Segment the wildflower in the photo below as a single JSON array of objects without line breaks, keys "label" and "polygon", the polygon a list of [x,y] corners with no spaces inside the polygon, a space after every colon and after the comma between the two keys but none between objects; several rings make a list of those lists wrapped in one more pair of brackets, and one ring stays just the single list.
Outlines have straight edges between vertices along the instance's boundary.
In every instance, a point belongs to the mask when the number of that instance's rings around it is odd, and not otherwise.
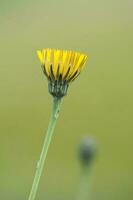
[{"label": "wildflower", "polygon": [[38,56],[41,62],[43,71],[48,80],[49,93],[55,97],[60,98],[66,95],[69,84],[75,80],[78,77],[82,70],[86,61],[87,56],[83,54],[78,53],[73,51],[60,50],[52,49],[44,49],[41,51],[37,51]]},{"label": "wildflower", "polygon": [[37,51],[38,56],[41,62],[43,71],[48,81],[48,86],[50,94],[54,97],[53,100],[53,107],[50,120],[43,146],[40,157],[40,159],[38,162],[33,182],[30,194],[28,200],[35,200],[41,176],[45,162],[47,154],[52,137],[60,109],[60,105],[62,97],[66,95],[69,84],[75,80],[78,76],[82,70],[85,63],[87,57],[86,55],[71,51],[60,50],[50,49],[44,49],[41,51]]}]

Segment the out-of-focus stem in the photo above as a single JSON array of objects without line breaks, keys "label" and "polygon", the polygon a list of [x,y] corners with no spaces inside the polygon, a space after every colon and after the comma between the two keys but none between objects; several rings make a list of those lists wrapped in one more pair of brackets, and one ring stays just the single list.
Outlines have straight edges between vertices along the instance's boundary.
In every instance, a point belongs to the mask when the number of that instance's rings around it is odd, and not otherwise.
[{"label": "out-of-focus stem", "polygon": [[86,167],[85,166],[82,170],[81,174],[81,178],[79,191],[78,195],[77,200],[89,200],[90,196],[90,181],[91,183],[90,177],[91,179],[90,174],[90,170]]}]

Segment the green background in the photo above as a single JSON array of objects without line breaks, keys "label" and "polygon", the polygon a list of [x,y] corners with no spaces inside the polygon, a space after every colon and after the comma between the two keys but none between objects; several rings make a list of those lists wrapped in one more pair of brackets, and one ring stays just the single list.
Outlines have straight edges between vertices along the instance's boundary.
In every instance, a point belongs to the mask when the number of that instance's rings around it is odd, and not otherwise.
[{"label": "green background", "polygon": [[133,200],[133,127],[132,123],[133,115],[133,70],[132,66],[133,41],[132,37],[133,33],[133,26],[132,1],[98,0],[91,1],[87,0],[59,0],[55,1],[49,0],[19,0],[0,0],[0,200],[26,200],[29,194],[37,162],[48,123],[51,109],[52,99],[47,90],[47,82],[42,72],[39,61],[36,54],[36,50],[46,47],[76,50],[87,54],[89,58],[85,69],[79,78],[70,86],[67,97],[64,98],[60,115],[55,132],[48,154],[44,171],[36,199],[63,200],[76,200],[80,183],[80,168],[77,159],[77,147],[81,139],[87,135],[94,138],[97,142],[99,151],[97,160],[92,170],[91,199],[96,200]]}]

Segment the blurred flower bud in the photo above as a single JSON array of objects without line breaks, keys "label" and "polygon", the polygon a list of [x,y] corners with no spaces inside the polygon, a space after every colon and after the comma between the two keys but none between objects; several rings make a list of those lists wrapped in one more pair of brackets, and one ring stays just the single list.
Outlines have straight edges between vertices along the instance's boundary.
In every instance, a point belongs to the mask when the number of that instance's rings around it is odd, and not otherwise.
[{"label": "blurred flower bud", "polygon": [[96,141],[90,138],[86,138],[82,140],[79,146],[78,155],[80,161],[83,167],[84,166],[90,166],[90,165],[94,159],[96,155],[97,147],[95,142]]}]

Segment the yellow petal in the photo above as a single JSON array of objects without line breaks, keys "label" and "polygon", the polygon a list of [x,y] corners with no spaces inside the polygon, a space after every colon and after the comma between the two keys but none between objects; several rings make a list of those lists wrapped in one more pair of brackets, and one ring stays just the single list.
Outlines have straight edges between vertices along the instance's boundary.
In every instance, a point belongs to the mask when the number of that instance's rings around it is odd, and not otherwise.
[{"label": "yellow petal", "polygon": [[43,55],[44,59],[45,69],[48,75],[50,75],[49,64],[47,57],[48,57],[47,54],[48,54],[48,50],[46,49],[47,50],[43,50]]},{"label": "yellow petal", "polygon": [[[79,65],[80,65],[84,57],[84,55],[79,54],[77,57],[76,62],[75,60],[75,65],[72,70],[70,76],[73,76],[75,72],[79,69]],[[69,76],[69,78],[70,78],[70,77]]]},{"label": "yellow petal", "polygon": [[81,71],[85,65],[85,63],[87,58],[88,57],[84,55],[83,59],[80,64],[79,67],[80,72]]},{"label": "yellow petal", "polygon": [[64,78],[69,68],[69,62],[71,57],[71,53],[73,52],[69,51],[68,50],[66,58],[63,69],[62,74],[63,79]]},{"label": "yellow petal", "polygon": [[56,78],[58,66],[59,64],[59,59],[61,52],[59,50],[55,50],[54,53],[54,60],[53,71],[55,78]]},{"label": "yellow petal", "polygon": [[78,60],[79,56],[79,54],[78,53],[74,53],[73,62],[71,64],[71,68],[68,75],[68,80],[69,78],[73,73],[75,68],[75,66]]},{"label": "yellow petal", "polygon": [[43,64],[44,62],[44,58],[42,52],[38,50],[37,53],[38,56],[41,63]]},{"label": "yellow petal", "polygon": [[60,64],[60,69],[59,73],[62,74],[63,74],[64,65],[66,60],[67,55],[67,51],[62,51],[62,62]]}]

